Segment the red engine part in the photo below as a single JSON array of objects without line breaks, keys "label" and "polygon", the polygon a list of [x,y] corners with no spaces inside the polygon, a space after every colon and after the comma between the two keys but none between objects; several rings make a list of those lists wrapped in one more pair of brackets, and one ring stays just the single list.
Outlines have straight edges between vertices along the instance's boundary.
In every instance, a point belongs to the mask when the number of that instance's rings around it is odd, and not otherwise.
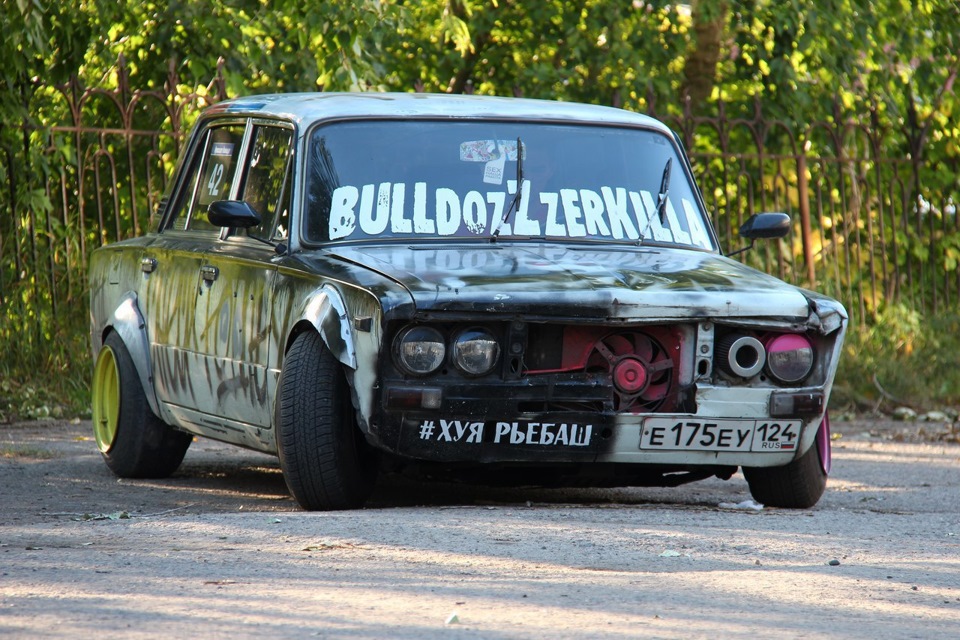
[{"label": "red engine part", "polygon": [[648,412],[660,408],[668,397],[675,379],[675,361],[663,345],[647,333],[637,332],[623,332],[605,335],[595,342],[587,359],[585,370],[592,373],[606,373],[610,375],[614,394],[614,409],[623,412]]},{"label": "red engine part", "polygon": [[526,372],[530,375],[553,373],[572,373],[581,371],[592,374],[603,374],[608,377],[613,394],[613,403],[615,411],[636,413],[673,410],[676,403],[675,388],[679,373],[679,336],[668,328],[658,327],[646,327],[642,330],[625,330],[611,332],[609,327],[582,326],[564,328],[560,368],[532,369]]}]

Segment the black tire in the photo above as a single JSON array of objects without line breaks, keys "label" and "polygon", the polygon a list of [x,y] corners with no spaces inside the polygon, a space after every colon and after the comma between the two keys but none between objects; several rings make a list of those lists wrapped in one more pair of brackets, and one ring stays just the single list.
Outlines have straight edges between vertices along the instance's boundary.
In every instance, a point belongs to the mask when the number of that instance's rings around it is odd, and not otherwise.
[{"label": "black tire", "polygon": [[357,427],[349,387],[339,362],[327,348],[318,333],[306,332],[296,338],[285,358],[279,386],[277,433],[279,455],[283,476],[290,492],[302,508],[309,510],[336,510],[360,508],[372,492],[377,473],[376,456]]},{"label": "black tire", "polygon": [[742,471],[748,483],[751,494],[757,502],[771,507],[805,509],[813,507],[820,499],[826,489],[827,475],[823,469],[816,441],[801,457],[784,466],[778,467],[744,467]]},{"label": "black tire", "polygon": [[192,440],[191,435],[172,428],[157,417],[151,410],[132,359],[122,339],[116,333],[110,332],[97,359],[92,391],[95,436],[104,461],[114,474],[123,478],[161,478],[169,476],[179,467]]}]

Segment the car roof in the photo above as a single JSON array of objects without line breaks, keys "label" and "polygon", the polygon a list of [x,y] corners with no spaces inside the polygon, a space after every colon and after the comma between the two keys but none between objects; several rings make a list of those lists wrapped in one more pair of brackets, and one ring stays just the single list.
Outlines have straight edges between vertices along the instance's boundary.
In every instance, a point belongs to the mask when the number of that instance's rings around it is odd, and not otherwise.
[{"label": "car roof", "polygon": [[359,118],[491,119],[551,121],[637,126],[647,127],[669,133],[669,129],[659,121],[647,116],[617,108],[566,102],[507,97],[449,94],[357,92],[349,93],[318,92],[254,95],[221,102],[207,109],[204,116],[222,114],[275,117],[284,118],[305,126],[324,120]]}]

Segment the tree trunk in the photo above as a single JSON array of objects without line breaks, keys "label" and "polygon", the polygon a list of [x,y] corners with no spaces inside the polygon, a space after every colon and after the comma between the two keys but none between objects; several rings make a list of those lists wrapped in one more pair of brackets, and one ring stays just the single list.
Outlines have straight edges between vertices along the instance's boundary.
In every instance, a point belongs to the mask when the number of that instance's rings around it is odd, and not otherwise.
[{"label": "tree trunk", "polygon": [[483,54],[484,49],[490,41],[490,33],[481,33],[476,36],[473,41],[474,50],[466,55],[463,59],[461,66],[450,80],[447,87],[447,93],[456,94],[461,94],[468,90],[469,83],[477,65]]},{"label": "tree trunk", "polygon": [[708,0],[695,0],[692,4],[692,16],[695,39],[695,47],[686,60],[684,68],[684,80],[680,89],[680,98],[689,101],[692,113],[700,111],[712,92],[729,10],[729,6],[726,1],[715,3]]}]

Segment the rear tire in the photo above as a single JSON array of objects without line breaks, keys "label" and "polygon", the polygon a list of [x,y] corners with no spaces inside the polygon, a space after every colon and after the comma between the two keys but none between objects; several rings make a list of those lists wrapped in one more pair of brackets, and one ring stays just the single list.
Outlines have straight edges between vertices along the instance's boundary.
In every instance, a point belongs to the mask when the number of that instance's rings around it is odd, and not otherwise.
[{"label": "rear tire", "polygon": [[278,447],[282,472],[289,490],[301,507],[307,510],[341,510],[361,507],[372,491],[377,473],[377,462],[374,452],[366,442],[356,424],[350,389],[339,362],[327,348],[318,333],[306,332],[296,338],[284,360],[280,383],[277,427]]},{"label": "rear tire", "polygon": [[824,493],[828,477],[824,470],[817,444],[815,443],[799,458],[782,467],[744,467],[742,471],[748,483],[752,496],[758,502],[770,507],[805,509],[813,507]]},{"label": "rear tire", "polygon": [[169,476],[179,467],[192,440],[191,435],[172,428],[157,417],[151,410],[130,354],[121,338],[113,331],[107,337],[96,361],[92,390],[92,407],[95,438],[104,460],[113,473],[122,478],[161,478]]}]

